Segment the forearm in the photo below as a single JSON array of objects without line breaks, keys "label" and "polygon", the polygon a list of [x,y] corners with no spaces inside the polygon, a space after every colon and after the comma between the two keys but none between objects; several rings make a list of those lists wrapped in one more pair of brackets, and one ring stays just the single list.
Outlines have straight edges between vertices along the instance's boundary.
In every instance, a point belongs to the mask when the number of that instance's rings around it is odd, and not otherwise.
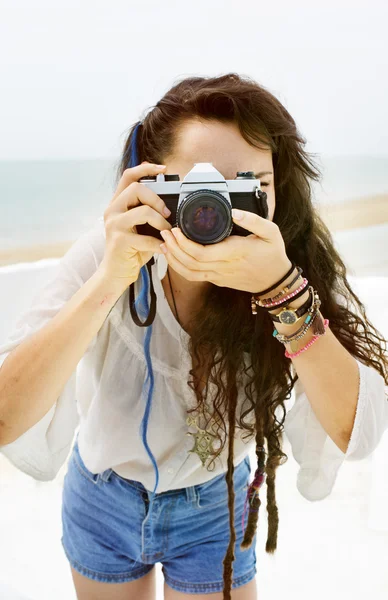
[{"label": "forearm", "polygon": [[90,343],[101,327],[111,309],[117,301],[122,292],[106,278],[102,270],[97,270],[93,275],[72,297],[58,313],[42,328],[30,336],[7,356],[0,370],[0,445],[6,445],[15,440],[40,420],[55,403]]},{"label": "forearm", "polygon": [[[355,358],[344,348],[331,331],[329,325],[325,330],[325,334],[319,337],[307,350],[296,357],[291,359],[314,412],[322,426],[341,451],[346,452],[353,426],[357,407],[359,384],[358,366]],[[302,348],[315,336],[311,326],[304,337],[298,340],[296,349],[292,352],[289,342],[284,347],[290,354]],[[276,328],[281,334],[290,335],[300,328],[303,320],[293,325],[287,325],[276,323]],[[308,299],[308,291],[302,296],[288,305],[296,309]],[[292,292],[298,287],[298,283],[291,288]],[[276,314],[281,310],[270,311]]]}]

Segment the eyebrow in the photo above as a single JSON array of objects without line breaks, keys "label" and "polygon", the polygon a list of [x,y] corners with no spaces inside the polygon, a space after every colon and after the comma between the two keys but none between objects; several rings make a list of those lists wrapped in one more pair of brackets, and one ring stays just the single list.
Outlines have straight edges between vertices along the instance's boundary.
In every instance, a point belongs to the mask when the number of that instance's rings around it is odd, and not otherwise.
[{"label": "eyebrow", "polygon": [[[274,173],[271,171],[264,171],[262,172],[254,173],[255,178],[260,178],[265,175],[271,175]],[[233,179],[233,177],[229,178],[230,179]],[[224,178],[227,179],[229,179],[226,177]]]},{"label": "eyebrow", "polygon": [[274,172],[267,171],[263,172],[255,173],[255,177],[258,178],[262,177],[263,176],[268,174],[270,175],[274,174],[272,173]]}]

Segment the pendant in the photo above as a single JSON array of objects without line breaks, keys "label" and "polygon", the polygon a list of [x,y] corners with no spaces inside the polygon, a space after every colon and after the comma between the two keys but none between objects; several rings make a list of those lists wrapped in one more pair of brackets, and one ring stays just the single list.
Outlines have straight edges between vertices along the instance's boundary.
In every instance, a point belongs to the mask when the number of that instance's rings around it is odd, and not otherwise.
[{"label": "pendant", "polygon": [[205,466],[205,463],[209,457],[214,451],[213,444],[217,437],[204,430],[200,430],[195,433],[188,432],[187,436],[188,435],[194,436],[195,442],[193,448],[188,453],[196,453],[199,457],[202,463],[202,466]]},{"label": "pendant", "polygon": [[186,434],[194,437],[194,444],[193,448],[188,453],[196,453],[199,457],[201,461],[203,466],[205,466],[205,462],[214,451],[213,444],[218,437],[208,431],[200,428],[198,424],[198,420],[199,416],[188,416],[186,421],[189,426],[194,426],[198,429],[196,433],[189,432]]}]

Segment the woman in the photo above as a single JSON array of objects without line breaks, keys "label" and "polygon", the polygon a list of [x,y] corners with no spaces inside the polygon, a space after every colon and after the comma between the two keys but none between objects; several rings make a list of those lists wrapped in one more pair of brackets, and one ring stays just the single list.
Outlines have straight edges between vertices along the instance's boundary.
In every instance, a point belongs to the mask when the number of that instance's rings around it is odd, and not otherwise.
[{"label": "woman", "polygon": [[[0,377],[0,449],[19,468],[39,480],[52,480],[68,456],[78,422],[80,426],[63,487],[63,547],[70,563],[78,599],[154,598],[154,563],[163,563],[166,600],[177,600],[186,596],[256,599],[256,530],[260,505],[259,490],[266,477],[268,522],[267,553],[276,551],[278,514],[275,497],[275,469],[288,458],[282,450],[282,433],[285,429],[300,469],[296,486],[311,501],[329,495],[344,459],[362,459],[375,449],[388,423],[388,406],[384,387],[388,380],[384,339],[367,319],[365,308],[348,284],[345,266],[334,247],[332,237],[312,205],[310,182],[320,174],[303,148],[304,142],[290,114],[269,91],[250,79],[233,73],[218,77],[189,77],[172,87],[145,118],[131,129],[122,157],[116,193],[95,228],[82,236],[62,258],[56,275],[36,297],[11,338],[0,350],[4,362]],[[244,210],[240,221],[233,212],[233,221],[250,233],[244,236],[232,235],[213,245],[198,245],[171,226],[161,198],[138,180],[159,174],[179,174],[181,181],[197,162],[210,162],[227,179],[234,179],[238,171],[253,170],[267,196],[268,219]],[[164,245],[155,237],[138,234],[136,226],[147,223],[163,233]],[[155,287],[157,310],[150,325],[148,294]],[[252,483],[248,453],[254,446],[258,460]],[[286,405],[295,384],[295,405],[286,413]],[[287,309],[287,320],[276,317]]]}]

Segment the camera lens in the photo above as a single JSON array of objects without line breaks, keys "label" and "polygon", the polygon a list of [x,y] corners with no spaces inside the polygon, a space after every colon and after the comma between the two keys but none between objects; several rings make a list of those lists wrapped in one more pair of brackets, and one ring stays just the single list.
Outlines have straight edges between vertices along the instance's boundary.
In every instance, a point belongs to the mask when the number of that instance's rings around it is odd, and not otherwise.
[{"label": "camera lens", "polygon": [[220,241],[229,235],[233,225],[230,205],[222,195],[212,190],[199,190],[187,195],[178,209],[177,220],[179,226],[186,237],[198,243],[207,244],[215,243]]}]

